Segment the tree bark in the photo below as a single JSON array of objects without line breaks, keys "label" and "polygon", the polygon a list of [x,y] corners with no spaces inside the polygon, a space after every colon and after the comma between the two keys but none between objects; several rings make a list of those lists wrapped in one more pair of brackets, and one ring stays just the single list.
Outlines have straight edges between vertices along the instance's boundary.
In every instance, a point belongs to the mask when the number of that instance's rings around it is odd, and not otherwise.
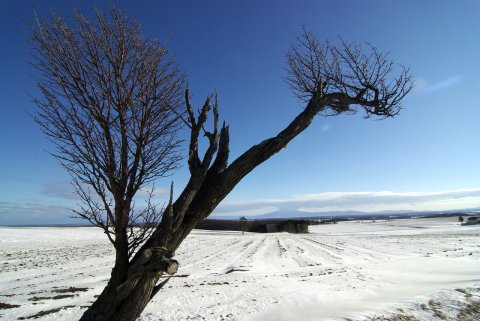
[{"label": "tree bark", "polygon": [[168,279],[156,285],[164,273],[171,274],[176,273],[179,263],[169,257],[173,255],[163,249],[145,250],[136,265],[131,263],[127,271],[115,266],[112,271],[112,275],[110,280],[105,288],[95,302],[85,312],[80,320],[85,321],[101,321],[106,320],[125,321],[134,320],[138,318],[146,306],[157,292],[165,285]]}]

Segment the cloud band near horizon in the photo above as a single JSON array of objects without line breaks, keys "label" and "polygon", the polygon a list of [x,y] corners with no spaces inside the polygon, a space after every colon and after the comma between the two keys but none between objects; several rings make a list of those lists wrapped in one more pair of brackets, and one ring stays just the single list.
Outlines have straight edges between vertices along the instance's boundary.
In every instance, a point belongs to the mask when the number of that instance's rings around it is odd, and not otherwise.
[{"label": "cloud band near horizon", "polygon": [[480,207],[480,188],[470,190],[462,190],[431,192],[395,192],[389,191],[367,192],[331,192],[299,195],[284,199],[274,199],[228,202],[222,204],[215,210],[214,215],[219,216],[247,216],[267,214],[277,212],[298,211],[308,213],[318,213],[334,211],[354,211],[369,212],[392,211],[440,211],[475,208]]},{"label": "cloud band near horizon", "polygon": [[[298,195],[282,199],[271,199],[236,201],[224,202],[215,210],[212,216],[251,216],[275,213],[290,214],[295,212],[314,213],[320,214],[333,211],[353,211],[370,212],[393,211],[443,211],[480,208],[480,189],[444,191],[436,192],[396,192],[388,191],[366,192],[330,192]],[[71,219],[72,212],[67,203],[47,202],[43,199],[42,202],[0,202],[0,224],[28,224],[81,223],[84,221]],[[72,203],[73,208],[77,204]]]}]

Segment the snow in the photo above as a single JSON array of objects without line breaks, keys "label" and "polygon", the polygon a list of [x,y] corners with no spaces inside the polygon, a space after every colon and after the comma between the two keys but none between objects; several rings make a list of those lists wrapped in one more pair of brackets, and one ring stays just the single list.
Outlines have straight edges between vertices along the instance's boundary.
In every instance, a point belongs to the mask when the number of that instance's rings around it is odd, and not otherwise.
[{"label": "snow", "polygon": [[[453,218],[422,219],[346,222],[328,225],[309,226],[310,234],[294,234],[280,233],[264,234],[194,230],[178,250],[175,257],[180,263],[179,272],[152,301],[141,316],[140,321],[207,320],[263,321],[309,320],[362,320],[373,315],[405,309],[420,319],[432,320],[427,303],[433,298],[451,308],[444,313],[453,313],[452,302],[466,300],[462,289],[467,289],[476,297],[479,293],[480,244],[480,226],[462,226]],[[97,228],[84,227],[20,228],[5,227],[0,229],[0,302],[21,305],[15,308],[0,309],[0,320],[15,320],[53,309],[60,309],[35,320],[77,320],[85,309],[101,291],[108,280],[114,253],[104,234]]]}]

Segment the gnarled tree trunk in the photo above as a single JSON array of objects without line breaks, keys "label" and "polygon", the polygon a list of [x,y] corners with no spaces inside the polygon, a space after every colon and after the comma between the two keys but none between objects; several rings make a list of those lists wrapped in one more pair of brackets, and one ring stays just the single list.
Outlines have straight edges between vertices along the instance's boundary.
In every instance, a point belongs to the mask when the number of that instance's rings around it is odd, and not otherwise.
[{"label": "gnarled tree trunk", "polygon": [[[81,321],[119,321],[136,320],[153,296],[167,283],[168,278],[157,284],[163,275],[175,273],[178,266],[177,262],[171,258],[178,247],[200,220],[205,219],[245,176],[260,164],[279,151],[310,124],[315,115],[322,110],[329,100],[326,96],[319,99],[312,99],[303,112],[296,117],[294,121],[275,137],[265,140],[249,149],[229,166],[227,166],[229,151],[229,134],[228,127],[224,125],[219,134],[215,128],[214,133],[207,133],[211,138],[210,147],[206,152],[201,163],[198,157],[196,144],[200,130],[206,119],[202,120],[209,110],[209,103],[205,104],[197,123],[191,113],[192,132],[196,133],[191,138],[189,165],[190,163],[191,178],[186,187],[174,204],[170,203],[158,228],[130,262],[127,269],[115,265],[112,272],[112,276],[106,287],[94,303],[87,310],[82,317]],[[214,108],[214,116],[217,120],[217,108],[215,103]],[[216,151],[216,156],[214,162],[212,156]]]},{"label": "gnarled tree trunk", "polygon": [[[186,113],[180,103],[185,77],[168,57],[166,48],[142,37],[140,25],[113,7],[109,16],[97,12],[97,21],[93,23],[79,13],[75,14],[76,27],[68,26],[57,13],[53,13],[51,22],[38,18],[32,31],[33,65],[41,74],[37,85],[44,99],[34,99],[39,108],[37,122],[56,147],[55,155],[72,177],[75,189],[83,204],[77,215],[102,228],[115,247],[116,257],[110,280],[98,299],[86,311],[80,320],[110,321],[135,320],[155,294],[165,285],[168,278],[160,282],[162,275],[176,273],[179,264],[172,258],[175,251],[199,221],[207,217],[241,180],[257,166],[279,151],[306,128],[319,112],[334,115],[352,111],[359,106],[370,116],[392,117],[398,113],[400,102],[411,89],[411,76],[405,67],[397,78],[387,79],[394,65],[373,47],[365,54],[358,45],[344,43],[338,48],[329,44],[322,46],[312,34],[306,31],[299,41],[287,54],[288,71],[287,80],[299,98],[307,103],[305,108],[280,134],[254,145],[229,165],[229,130],[225,125],[219,130],[217,98],[212,104],[210,96],[196,116],[190,104],[188,89],[185,93]],[[145,210],[135,211],[131,201],[137,192],[149,182],[164,176],[177,167],[179,140],[177,135],[182,120],[190,129],[189,161],[190,181],[174,203],[171,190],[169,206],[162,214],[149,201]],[[201,134],[208,139],[208,146],[201,158],[198,152],[198,139]],[[204,126],[209,115],[213,116],[213,130],[207,131]],[[143,229],[134,229],[144,222]]]},{"label": "gnarled tree trunk", "polygon": [[[343,51],[335,47],[321,47],[310,33],[305,32],[301,48],[292,48],[287,57],[291,71],[288,80],[301,99],[308,97],[306,107],[288,126],[275,136],[253,146],[228,165],[229,151],[229,128],[225,125],[218,131],[218,109],[216,97],[212,105],[209,97],[196,117],[191,106],[187,89],[185,96],[188,119],[184,121],[190,129],[190,141],[188,162],[190,173],[190,180],[177,200],[173,204],[171,191],[169,205],[164,213],[160,224],[128,264],[128,269],[114,267],[110,282],[94,304],[86,311],[81,320],[110,321],[127,320],[132,321],[137,318],[154,295],[164,286],[168,279],[158,283],[163,274],[175,273],[179,265],[173,258],[175,251],[199,221],[207,217],[244,177],[259,165],[281,150],[293,139],[309,126],[315,116],[320,113],[340,114],[353,111],[352,106],[359,106],[366,111],[367,117],[374,115],[386,118],[396,115],[399,109],[399,104],[412,87],[408,69],[404,68],[399,77],[388,83],[385,78],[392,71],[392,64],[385,60],[385,56],[379,53],[373,47],[370,55],[363,54],[358,47],[343,43]],[[201,159],[198,153],[198,139],[201,131],[210,143]],[[213,115],[213,132],[206,131],[204,126],[210,111]]]}]

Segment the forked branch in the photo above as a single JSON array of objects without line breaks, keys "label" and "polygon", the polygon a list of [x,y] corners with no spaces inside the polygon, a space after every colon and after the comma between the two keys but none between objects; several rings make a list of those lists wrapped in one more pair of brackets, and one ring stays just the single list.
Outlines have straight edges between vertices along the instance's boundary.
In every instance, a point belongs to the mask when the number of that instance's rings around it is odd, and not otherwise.
[{"label": "forked branch", "polygon": [[327,107],[322,113],[326,115],[335,115],[346,112],[356,112],[359,108],[365,111],[366,117],[377,116],[384,118],[395,116],[400,111],[403,98],[410,92],[413,86],[413,80],[408,67],[396,64],[389,60],[387,54],[379,52],[377,48],[368,43],[361,45],[341,40],[339,47],[328,42],[322,45],[312,33],[304,29],[303,34],[287,53],[288,72],[286,80],[298,98],[306,102],[319,97],[328,97]]}]

